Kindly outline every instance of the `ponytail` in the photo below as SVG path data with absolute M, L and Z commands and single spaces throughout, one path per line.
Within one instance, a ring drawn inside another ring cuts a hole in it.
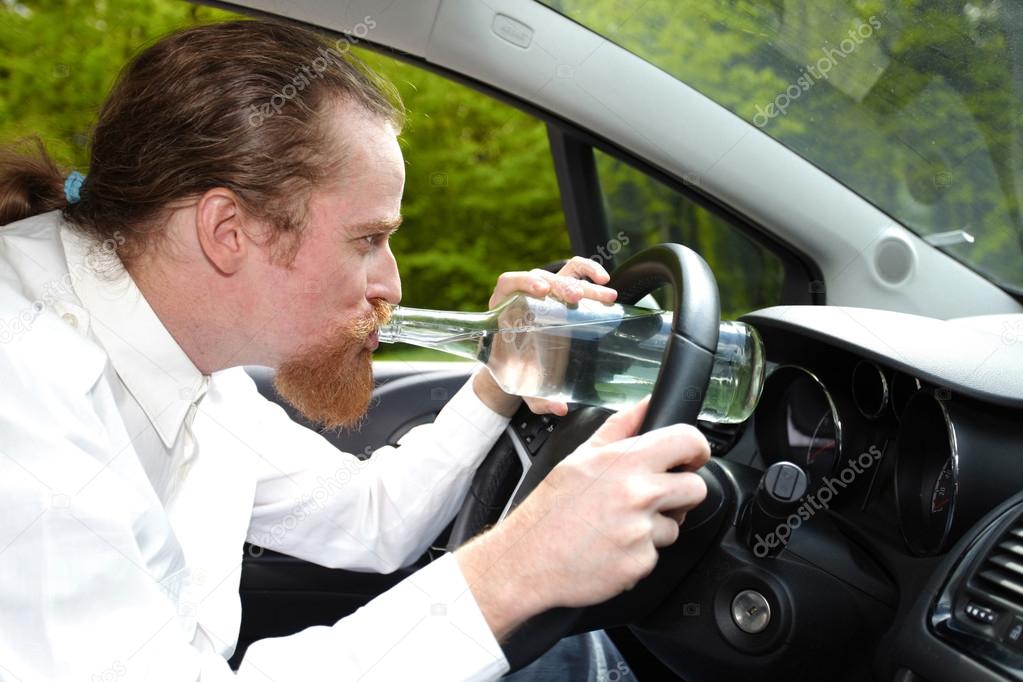
M 34 136 L 23 140 L 10 147 L 0 148 L 0 226 L 53 210 L 65 208 L 68 203 L 64 190 L 64 174 L 48 154 L 42 141 Z

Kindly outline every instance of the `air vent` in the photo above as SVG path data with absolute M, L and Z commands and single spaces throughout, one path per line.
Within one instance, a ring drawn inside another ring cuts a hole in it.
M 946 561 L 955 563 L 955 567 L 931 608 L 930 627 L 935 634 L 956 648 L 1000 673 L 999 679 L 1023 681 L 1023 491 L 979 522 L 964 538 L 968 543 L 962 556 L 951 555 Z
M 1018 518 L 1015 522 L 991 548 L 969 583 L 972 592 L 978 596 L 1001 601 L 1023 613 L 1023 518 Z

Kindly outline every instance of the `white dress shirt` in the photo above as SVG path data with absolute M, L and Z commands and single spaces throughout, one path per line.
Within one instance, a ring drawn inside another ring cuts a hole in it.
M 262 397 L 241 367 L 203 376 L 175 342 L 116 258 L 116 239 L 101 245 L 66 226 L 55 211 L 0 228 L 0 680 L 235 679 L 225 660 L 235 649 L 241 615 L 238 589 L 244 540 L 329 567 L 388 573 L 415 560 L 453 517 L 482 458 L 508 423 L 480 402 L 469 384 L 462 388 L 431 424 L 412 429 L 397 447 L 381 447 L 366 461 L 339 451 L 320 435 L 290 420 L 282 408 Z M 245 680 L 494 679 L 509 668 L 453 557 L 445 555 L 338 623 L 252 644 L 236 675 Z

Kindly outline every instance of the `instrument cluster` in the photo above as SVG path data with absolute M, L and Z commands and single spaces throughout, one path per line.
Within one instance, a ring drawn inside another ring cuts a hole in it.
M 925 556 L 940 554 L 1002 494 L 1023 487 L 1023 434 L 1018 427 L 1019 415 L 1006 414 L 907 373 L 837 352 L 827 362 L 771 364 L 753 421 L 756 445 L 765 466 L 781 461 L 795 462 L 806 470 L 815 505 L 872 512 L 890 525 L 893 506 L 902 542 L 911 554 Z

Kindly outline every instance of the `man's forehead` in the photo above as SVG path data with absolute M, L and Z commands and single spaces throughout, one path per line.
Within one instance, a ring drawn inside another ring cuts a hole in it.
M 348 158 L 356 157 L 365 162 L 379 162 L 383 160 L 388 164 L 395 162 L 403 165 L 403 157 L 398 138 L 398 132 L 390 121 L 374 115 L 357 106 L 335 106 L 334 114 L 331 118 L 332 124 L 332 134 Z

